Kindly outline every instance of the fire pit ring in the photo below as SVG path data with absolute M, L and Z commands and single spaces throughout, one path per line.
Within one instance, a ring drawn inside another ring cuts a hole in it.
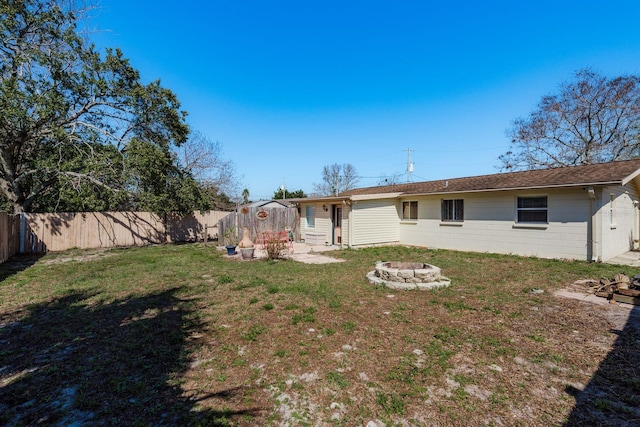
M 441 275 L 441 268 L 429 264 L 416 262 L 384 262 L 380 261 L 376 263 L 375 270 L 368 273 L 366 278 L 373 284 L 387 287 L 393 289 L 415 289 L 424 290 L 445 287 L 450 285 L 450 279 Z

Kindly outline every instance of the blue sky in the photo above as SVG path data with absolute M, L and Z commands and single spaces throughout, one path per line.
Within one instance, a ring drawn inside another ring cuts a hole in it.
M 284 181 L 289 190 L 313 191 L 312 184 L 320 182 L 322 166 L 334 163 L 352 163 L 360 174 L 360 186 L 376 185 L 380 176 L 401 174 L 400 181 L 406 181 L 407 149 L 411 147 L 415 181 L 497 173 L 497 157 L 510 147 L 505 131 L 513 120 L 530 113 L 543 95 L 555 92 L 560 82 L 571 78 L 576 70 L 586 67 L 610 76 L 640 73 L 640 1 L 469 1 L 443 2 L 417 1 L 225 1 L 101 0 L 88 25 L 99 30 L 90 36 L 98 46 L 120 47 L 146 81 L 161 79 L 163 85 L 176 93 L 188 115 L 189 126 L 224 144 L 224 157 L 235 161 L 241 188 L 248 187 L 252 200 L 270 198 Z

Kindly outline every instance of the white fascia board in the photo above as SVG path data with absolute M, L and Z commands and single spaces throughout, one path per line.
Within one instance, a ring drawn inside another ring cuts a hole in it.
M 383 199 L 397 198 L 404 193 L 398 192 L 395 193 L 387 193 L 369 194 L 357 195 L 351 196 L 351 200 L 356 201 Z
M 628 176 L 622 180 L 622 185 L 626 185 L 627 184 L 635 178 L 640 175 L 640 168 L 633 173 Z
M 326 197 L 311 197 L 307 198 L 285 199 L 285 200 L 292 203 L 299 204 L 304 204 L 325 203 L 332 203 L 341 202 L 345 200 L 349 200 L 349 197 L 343 196 L 336 197 L 334 196 L 328 196 Z
M 600 186 L 611 185 L 624 185 L 640 175 L 640 169 L 629 176 L 622 181 L 611 181 L 589 182 L 554 185 L 527 186 L 468 190 L 431 192 L 423 193 L 407 193 L 403 192 L 387 193 L 378 193 L 355 195 L 348 197 L 352 201 L 381 199 L 398 198 L 402 197 L 407 198 L 418 196 L 440 195 L 470 193 L 483 193 L 507 191 L 515 191 L 538 190 L 578 187 Z
M 451 191 L 424 193 L 403 193 L 403 197 L 437 195 L 473 193 L 487 193 L 492 192 L 515 191 L 539 190 L 550 189 L 567 188 L 578 187 L 599 186 L 610 185 L 621 185 L 622 181 L 611 181 L 609 182 L 598 182 L 590 183 L 568 184 L 558 185 L 536 186 L 510 187 L 506 188 L 497 188 L 487 189 L 469 190 Z

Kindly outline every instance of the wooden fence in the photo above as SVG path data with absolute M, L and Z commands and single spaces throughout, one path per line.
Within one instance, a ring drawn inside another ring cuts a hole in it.
M 17 216 L 4 213 L 0 213 L 0 263 L 4 262 L 10 257 L 16 254 L 19 249 L 19 219 Z
M 0 263 L 15 253 L 36 253 L 66 250 L 72 248 L 84 249 L 135 246 L 160 243 L 203 241 L 206 232 L 208 239 L 217 239 L 217 222 L 230 212 L 211 211 L 203 214 L 195 213 L 185 216 L 171 215 L 161 216 L 148 212 L 97 212 L 75 213 L 31 213 L 15 215 L 0 215 Z
M 233 212 L 219 221 L 218 226 L 219 237 L 222 241 L 223 237 L 228 230 L 232 230 L 231 233 L 235 235 L 238 241 L 242 240 L 244 227 L 248 227 L 252 241 L 256 242 L 259 233 L 266 231 L 291 231 L 296 241 L 300 240 L 299 225 L 299 216 L 297 208 L 291 207 L 289 208 L 249 208 L 246 214 Z

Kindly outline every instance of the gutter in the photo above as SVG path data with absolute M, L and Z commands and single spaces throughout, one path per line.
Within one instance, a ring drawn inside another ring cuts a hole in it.
M 610 182 L 584 183 L 578 184 L 574 183 L 570 184 L 548 185 L 544 185 L 528 187 L 489 188 L 472 190 L 463 190 L 441 191 L 434 192 L 414 193 L 412 192 L 398 193 L 402 197 L 411 196 L 444 195 L 450 194 L 471 193 L 482 193 L 504 191 L 515 191 L 532 190 L 553 189 L 560 188 L 583 187 L 614 185 L 623 185 L 623 181 L 612 181 Z
M 396 198 L 408 193 L 397 192 L 393 193 L 374 193 L 358 195 L 354 195 L 350 196 L 350 200 L 357 201 L 375 200 Z
M 358 194 L 347 196 L 343 196 L 343 198 L 353 200 L 367 200 L 393 198 L 397 198 L 413 196 L 445 195 L 454 194 L 477 193 L 483 193 L 505 191 L 514 191 L 537 190 L 565 188 L 580 187 L 588 187 L 614 185 L 625 185 L 634 177 L 630 176 L 624 180 L 578 183 L 550 185 L 542 185 L 518 187 L 492 188 L 487 188 L 467 190 L 452 190 L 450 186 L 447 190 L 440 191 L 422 192 L 368 193 Z M 323 198 L 315 199 L 298 199 L 299 201 L 310 200 L 322 201 Z
M 352 204 L 351 200 L 343 200 L 343 204 L 346 208 L 347 205 L 349 209 L 348 214 L 347 223 L 348 221 L 348 243 L 347 247 L 349 248 L 353 248 L 353 224 L 352 217 L 353 213 Z
M 597 236 L 597 221 L 596 200 L 595 189 L 592 187 L 588 187 L 587 190 L 590 200 L 590 212 L 591 238 L 589 242 L 589 249 L 591 253 L 591 262 L 599 262 L 599 246 Z

